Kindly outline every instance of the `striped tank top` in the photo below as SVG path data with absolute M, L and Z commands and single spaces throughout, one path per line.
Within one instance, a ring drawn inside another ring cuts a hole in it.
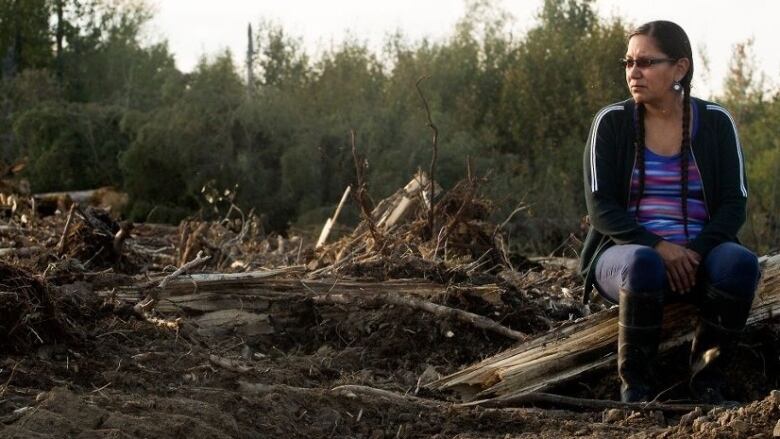
M 685 236 L 682 208 L 681 174 L 680 170 L 682 153 L 672 156 L 658 155 L 646 147 L 644 151 L 645 167 L 645 187 L 639 210 L 637 213 L 637 200 L 639 193 L 639 183 L 640 173 L 637 165 L 632 175 L 629 212 L 646 229 L 676 244 L 683 245 L 697 236 L 709 219 L 705 204 L 701 176 L 694 160 L 688 151 L 688 201 L 687 205 L 688 217 L 688 240 Z

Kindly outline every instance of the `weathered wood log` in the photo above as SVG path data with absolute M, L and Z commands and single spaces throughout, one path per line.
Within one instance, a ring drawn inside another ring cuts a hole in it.
M 616 358 L 615 353 L 618 329 L 618 311 L 616 307 L 579 320 L 538 337 L 429 384 L 429 388 L 440 390 L 449 389 L 459 391 L 465 398 L 475 398 L 504 400 L 539 391 L 578 376 L 583 373 L 602 367 L 614 366 Z M 768 320 L 780 315 L 780 255 L 761 258 L 763 276 L 748 321 L 749 325 Z M 665 307 L 664 331 L 660 351 L 666 351 L 691 339 L 694 310 L 690 305 L 676 304 Z
M 446 292 L 446 286 L 429 281 L 400 279 L 381 282 L 363 281 L 344 279 L 307 279 L 291 278 L 287 275 L 301 272 L 301 266 L 274 270 L 265 270 L 240 273 L 211 273 L 183 275 L 168 282 L 159 294 L 161 299 L 173 296 L 197 294 L 203 292 L 234 294 L 278 294 L 292 292 L 311 293 L 310 295 L 324 294 L 330 291 L 345 293 L 354 292 L 393 291 L 399 294 L 426 295 L 440 294 Z M 149 282 L 123 288 L 132 298 L 133 293 L 148 286 Z M 481 286 L 476 289 L 484 289 L 490 286 Z M 158 283 L 157 279 L 151 282 Z
M 282 332 L 301 331 L 319 303 L 337 304 L 332 301 L 314 299 L 327 297 L 344 299 L 338 304 L 349 304 L 351 309 L 356 309 L 364 303 L 374 303 L 417 307 L 426 311 L 444 313 L 447 317 L 464 319 L 475 326 L 488 330 L 499 331 L 510 337 L 523 340 L 524 334 L 496 324 L 491 327 L 489 319 L 431 303 L 431 299 L 456 292 L 458 288 L 420 280 L 395 280 L 379 282 L 333 279 L 304 280 L 289 277 L 290 273 L 298 274 L 296 270 L 280 269 L 275 270 L 228 274 L 195 274 L 172 277 L 160 288 L 159 278 L 137 285 L 117 288 L 101 293 L 107 297 L 138 306 L 149 302 L 148 291 L 155 286 L 155 311 L 167 316 L 181 316 L 195 327 L 194 334 L 205 337 L 233 335 L 252 340 Z M 487 301 L 494 301 L 504 289 L 497 285 L 469 286 L 464 294 L 482 296 Z M 334 314 L 346 317 L 350 311 L 341 309 Z
M 155 306 L 156 310 L 165 314 L 178 312 L 186 314 L 193 314 L 230 309 L 240 309 L 256 312 L 268 312 L 273 302 L 288 302 L 311 298 L 315 296 L 335 293 L 365 297 L 391 292 L 395 295 L 428 298 L 446 294 L 448 290 L 446 286 L 434 282 L 415 280 L 392 280 L 380 282 L 334 279 L 305 280 L 283 277 L 292 271 L 285 269 L 229 274 L 220 273 L 184 275 L 169 281 L 164 289 L 157 291 L 158 302 Z M 125 302 L 137 303 L 146 297 L 146 291 L 150 285 L 155 285 L 160 281 L 152 280 L 139 285 L 124 286 L 105 293 Z M 502 287 L 492 284 L 468 287 L 469 294 L 479 295 L 489 302 L 495 301 L 502 291 Z M 456 287 L 450 287 L 450 291 L 454 291 Z

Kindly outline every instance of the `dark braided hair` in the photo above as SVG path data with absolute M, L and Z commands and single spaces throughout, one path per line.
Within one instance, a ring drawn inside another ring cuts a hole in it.
M 641 199 L 644 194 L 645 184 L 645 154 L 644 156 L 645 140 L 644 117 L 645 109 L 644 104 L 639 103 L 636 107 L 636 127 L 635 131 L 636 135 L 635 144 L 635 160 L 638 165 L 640 173 L 639 184 L 639 190 L 636 202 L 636 214 L 638 219 L 640 209 Z
M 681 196 L 682 210 L 686 240 L 689 240 L 688 223 L 688 190 L 689 168 L 689 153 L 691 148 L 690 127 L 690 82 L 683 85 L 683 91 L 684 95 L 683 100 L 682 146 L 681 149 L 682 153 L 681 158 Z
M 675 59 L 687 58 L 690 63 L 688 71 L 680 81 L 682 87 L 683 101 L 681 160 L 681 193 L 682 211 L 686 238 L 689 238 L 688 227 L 688 179 L 689 155 L 691 148 L 690 125 L 690 95 L 691 83 L 694 69 L 692 52 L 690 42 L 684 30 L 677 24 L 667 21 L 653 21 L 641 25 L 629 34 L 629 39 L 637 35 L 644 35 L 653 39 L 660 50 L 670 58 Z M 645 178 L 645 163 L 644 159 L 645 137 L 644 119 L 645 111 L 644 104 L 638 103 L 636 107 L 636 116 L 637 122 L 635 144 L 635 157 L 640 170 L 639 192 L 636 202 L 636 211 L 638 217 L 641 200 L 644 194 Z

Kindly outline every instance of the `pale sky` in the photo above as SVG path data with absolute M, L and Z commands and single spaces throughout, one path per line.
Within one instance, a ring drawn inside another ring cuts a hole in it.
M 349 34 L 378 51 L 387 34 L 400 30 L 412 41 L 427 37 L 435 39 L 445 37 L 451 33 L 457 20 L 464 15 L 464 2 L 460 0 L 395 0 L 384 2 L 368 0 L 148 0 L 157 12 L 151 28 L 153 38 L 166 39 L 180 69 L 190 71 L 201 56 L 214 54 L 229 47 L 237 62 L 243 62 L 246 50 L 246 26 L 251 22 L 254 28 L 262 19 L 280 23 L 288 34 L 301 38 L 308 53 L 315 56 Z M 780 12 L 780 0 L 740 0 L 596 0 L 595 4 L 599 14 L 605 17 L 617 15 L 637 24 L 656 19 L 665 19 L 677 22 L 686 30 L 694 48 L 697 73 L 694 82 L 698 95 L 704 97 L 721 89 L 734 44 L 753 37 L 755 41 L 753 53 L 770 86 L 780 85 L 780 26 L 776 23 Z M 513 33 L 521 35 L 533 25 L 542 0 L 499 0 L 500 4 L 514 17 Z M 698 54 L 703 47 L 710 62 L 710 75 L 704 75 Z

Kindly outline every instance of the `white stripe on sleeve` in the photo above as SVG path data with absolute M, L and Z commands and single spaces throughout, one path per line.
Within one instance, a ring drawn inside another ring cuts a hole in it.
M 748 196 L 745 183 L 744 166 L 744 162 L 741 144 L 735 122 L 732 116 L 727 110 L 720 106 L 711 104 L 706 106 L 708 110 L 720 111 L 728 117 L 731 123 L 736 142 L 737 153 L 739 164 L 740 189 L 744 197 Z
M 591 181 L 591 191 L 594 192 L 598 191 L 597 167 L 596 164 L 596 142 L 600 124 L 604 116 L 610 112 L 616 110 L 622 110 L 625 108 L 621 105 L 614 105 L 601 109 L 594 119 L 593 127 L 589 141 L 590 155 Z

